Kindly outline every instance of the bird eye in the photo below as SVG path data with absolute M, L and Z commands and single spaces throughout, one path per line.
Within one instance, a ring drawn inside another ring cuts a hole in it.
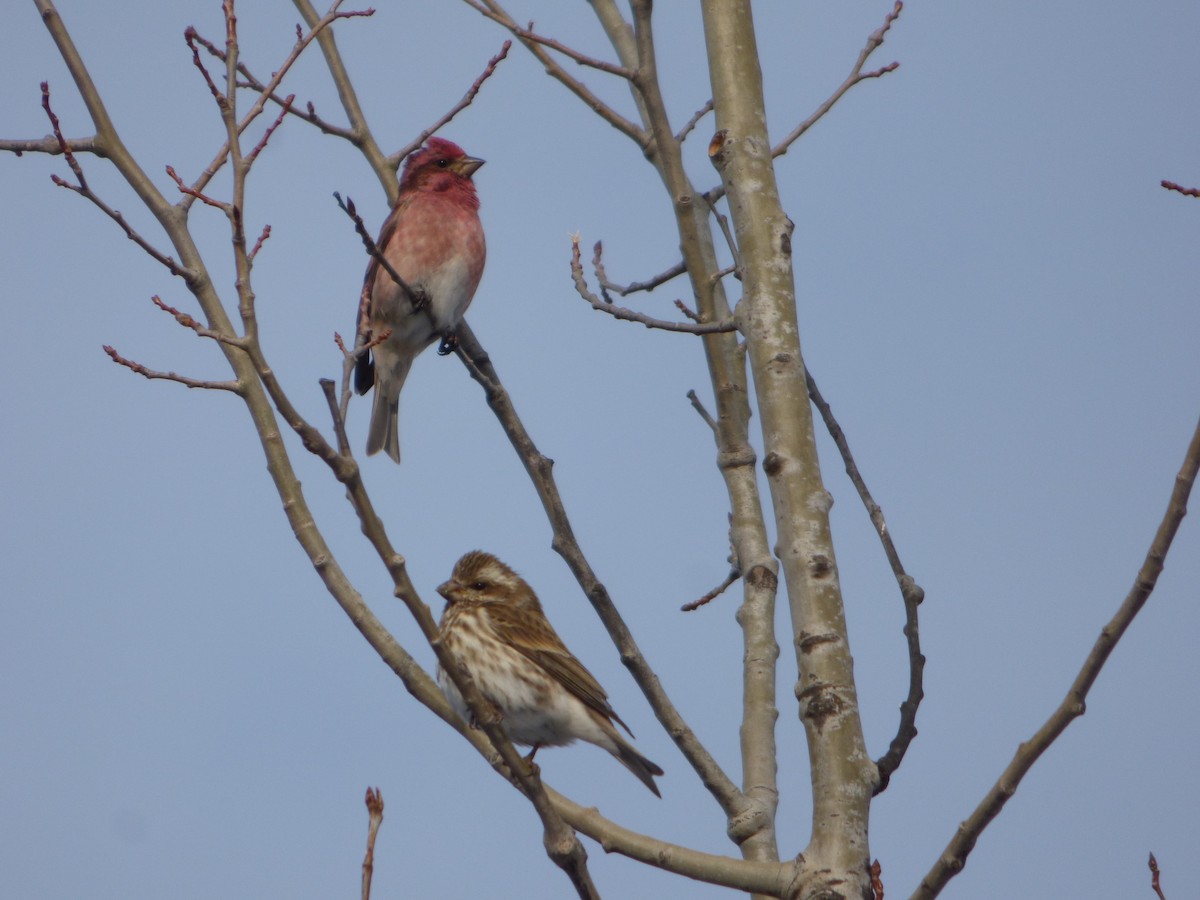
M 483 590 L 487 587 L 487 583 L 481 580 L 474 582 L 471 586 L 473 590 Z
M 436 165 L 440 168 L 446 168 L 449 164 L 449 160 L 445 157 L 437 159 Z

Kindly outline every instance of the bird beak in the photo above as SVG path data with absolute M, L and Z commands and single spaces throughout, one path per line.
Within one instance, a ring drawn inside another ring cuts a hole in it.
M 460 586 L 455 580 L 451 579 L 440 585 L 436 590 L 448 603 L 453 603 L 457 596 Z
M 485 162 L 485 160 L 472 157 L 466 156 L 455 161 L 452 165 L 452 169 L 458 174 L 470 178 Z

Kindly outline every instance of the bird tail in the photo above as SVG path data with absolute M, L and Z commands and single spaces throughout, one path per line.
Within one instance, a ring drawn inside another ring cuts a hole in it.
M 410 370 L 413 357 L 396 351 L 385 344 L 376 349 L 373 368 L 373 377 L 375 393 L 366 447 L 367 454 L 372 455 L 382 450 L 399 465 L 401 458 L 398 431 L 398 407 L 399 397 Z
M 615 742 L 615 748 L 609 751 L 657 796 L 662 797 L 654 781 L 654 776 L 661 776 L 665 773 L 659 766 L 640 754 L 626 741 L 614 732 Z
M 367 454 L 372 455 L 383 449 L 398 465 L 400 462 L 400 451 L 398 433 L 398 395 L 384 389 L 383 385 L 377 378 L 366 447 Z

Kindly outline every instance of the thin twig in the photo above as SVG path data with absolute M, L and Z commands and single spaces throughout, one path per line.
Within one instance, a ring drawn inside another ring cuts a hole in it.
M 709 427 L 713 431 L 715 435 L 719 434 L 719 427 L 716 421 L 703 405 L 694 389 L 688 391 L 686 395 L 694 408 Z
M 250 252 L 248 257 L 252 260 L 255 258 L 265 242 L 271 236 L 271 227 L 269 224 L 264 226 L 263 230 Z
M 496 11 L 475 0 L 464 0 L 479 13 L 503 26 L 524 43 L 541 45 L 557 51 L 580 65 L 592 68 L 630 80 L 635 76 L 633 71 L 620 65 L 607 62 L 587 55 L 570 47 L 555 39 L 540 35 L 532 30 L 533 22 L 524 28 L 517 25 L 502 10 Z
M 630 309 L 605 302 L 588 289 L 582 267 L 578 234 L 572 237 L 572 250 L 571 269 L 573 282 L 579 295 L 596 310 L 607 313 L 617 319 L 640 323 L 646 327 L 679 333 L 701 335 L 735 331 L 737 327 L 733 319 L 715 323 L 681 323 L 658 319 Z
M 366 228 L 362 218 L 358 214 L 353 200 L 348 195 L 344 202 L 338 191 L 333 193 L 334 197 L 338 205 L 354 222 L 356 232 L 360 237 L 367 252 L 388 274 L 393 280 L 409 297 L 415 308 L 420 305 L 424 294 L 407 283 L 387 260 Z
M 675 139 L 678 143 L 682 143 L 688 135 L 708 113 L 713 110 L 713 100 L 710 98 L 675 135 Z
M 1160 900 L 1166 900 L 1165 896 L 1160 885 L 1160 871 L 1154 854 L 1150 851 L 1148 864 L 1152 877 L 1152 888 Z
M 699 314 L 686 305 L 682 300 L 677 298 L 674 302 L 675 307 L 686 317 L 695 322 L 700 322 L 701 318 Z
M 339 404 L 338 406 L 340 419 L 343 423 L 348 415 L 349 403 L 352 395 L 351 380 L 357 360 L 364 354 L 385 341 L 392 336 L 392 329 L 387 327 L 364 343 L 358 344 L 352 349 L 347 348 L 340 333 L 334 332 L 334 340 L 343 357 L 343 371 Z M 358 320 L 362 321 L 363 313 L 361 307 Z M 364 290 L 364 297 L 368 296 Z
M 594 247 L 593 258 L 592 262 L 603 293 L 607 295 L 608 290 L 623 296 L 634 292 L 643 291 L 649 292 L 664 283 L 671 280 L 687 271 L 685 262 L 681 261 L 663 272 L 647 280 L 639 282 L 634 282 L 624 286 L 615 283 L 609 280 L 602 261 L 602 254 L 603 248 L 602 241 L 597 241 Z
M 1174 191 L 1189 197 L 1200 198 L 1200 189 L 1194 188 L 1186 188 L 1176 183 L 1163 179 L 1160 183 L 1162 187 L 1168 190 Z
M 375 13 L 373 9 L 362 11 L 339 11 L 342 0 L 335 0 L 329 11 L 312 25 L 307 34 L 298 34 L 297 39 L 289 53 L 260 92 L 259 97 L 236 125 L 236 135 L 240 135 L 262 112 L 266 104 L 271 100 L 283 79 L 306 48 L 327 28 L 336 20 L 371 16 Z M 191 186 L 193 192 L 202 192 L 226 161 L 230 153 L 231 143 L 228 139 L 214 158 Z M 198 194 L 190 192 L 180 203 L 181 208 L 188 209 Z M 227 51 L 223 57 L 228 67 L 230 60 Z M 237 87 L 231 76 L 231 93 Z M 198 59 L 198 53 L 192 45 L 194 58 Z M 222 108 L 229 107 L 229 101 L 225 99 Z M 232 66 L 236 74 L 236 55 Z
M 71 145 L 63 135 L 58 118 L 51 107 L 48 83 L 43 81 L 40 86 L 42 95 L 42 105 L 52 125 L 54 139 L 78 182 L 75 186 L 54 173 L 50 177 L 55 185 L 72 191 L 82 196 L 103 212 L 121 228 L 129 239 L 133 241 L 145 252 L 176 276 L 190 280 L 193 274 L 175 262 L 174 258 L 160 251 L 131 226 L 120 212 L 112 208 L 93 192 L 88 184 Z
M 347 457 L 352 456 L 352 451 L 345 428 L 345 421 L 340 411 L 335 390 L 335 382 L 331 379 L 323 378 L 319 380 L 319 384 L 326 399 L 330 412 L 338 445 L 338 453 L 342 456 Z M 338 342 L 341 346 L 341 337 L 337 336 Z
M 377 834 L 383 819 L 384 804 L 381 793 L 378 788 L 368 788 L 366 792 L 365 801 L 369 816 L 369 822 L 366 851 L 362 868 L 362 900 L 370 900 L 371 885 L 373 873 L 374 849 Z
M 59 120 L 52 108 L 50 102 L 50 94 L 48 82 L 44 81 L 40 85 L 42 97 L 42 106 L 52 125 L 53 133 L 59 144 L 63 155 L 70 168 L 76 177 L 79 187 L 85 191 L 89 189 L 81 167 L 72 152 L 71 148 L 62 133 Z
M 579 80 L 568 74 L 543 46 L 531 37 L 522 36 L 525 31 L 503 8 L 496 0 L 463 0 L 470 6 L 488 18 L 499 23 L 522 42 L 527 49 L 542 65 L 548 74 L 581 99 L 590 109 L 615 128 L 630 137 L 645 151 L 650 148 L 651 140 L 649 133 L 605 103 Z
M 424 144 L 427 139 L 451 121 L 464 109 L 472 103 L 485 81 L 493 75 L 499 63 L 506 59 L 511 46 L 511 41 L 506 40 L 497 54 L 491 57 L 484 70 L 468 89 L 460 101 L 436 121 L 421 132 L 417 138 L 388 157 L 386 162 L 395 169 L 410 154 Z
M 1168 505 L 1133 585 L 1117 612 L 1103 628 L 1061 704 L 1035 734 L 1020 746 L 999 779 L 972 813 L 958 828 L 954 836 L 913 895 L 913 900 L 931 900 L 965 866 L 966 860 L 983 830 L 998 815 L 1032 766 L 1074 719 L 1084 714 L 1086 697 L 1113 650 L 1153 592 L 1174 538 L 1187 510 L 1187 503 L 1200 468 L 1200 425 L 1199 421 L 1193 433 L 1182 467 L 1177 475 Z
M 192 52 L 193 65 L 199 70 L 211 94 L 218 106 L 223 109 L 227 106 L 227 101 L 223 93 L 219 90 L 207 68 L 201 60 L 197 46 L 198 33 L 194 27 L 188 26 L 185 30 L 184 35 L 185 41 Z M 227 60 L 223 53 L 219 55 L 222 62 Z
M 688 612 L 697 610 L 721 595 L 724 591 L 741 577 L 741 571 L 734 567 L 720 584 L 696 600 L 684 604 L 680 607 L 681 611 Z
M 881 77 L 899 68 L 899 62 L 895 61 L 878 69 L 864 73 L 862 69 L 867 60 L 884 41 L 885 36 L 902 12 L 903 0 L 896 0 L 893 10 L 888 13 L 882 26 L 870 35 L 849 74 L 840 86 L 809 116 L 772 149 L 772 157 L 776 158 L 785 154 L 793 143 L 824 117 L 851 88 L 864 81 Z M 719 185 L 703 194 L 714 202 L 725 195 L 724 185 Z
M 871 885 L 873 896 L 872 900 L 884 900 L 884 888 L 881 878 L 882 868 L 878 858 L 872 862 L 870 869 Z
M 772 150 L 772 157 L 778 157 L 786 153 L 790 146 L 829 111 L 846 92 L 859 83 L 866 80 L 881 77 L 899 68 L 899 62 L 894 62 L 873 71 L 863 73 L 863 66 L 869 58 L 884 42 L 886 35 L 903 10 L 903 0 L 896 0 L 893 10 L 888 13 L 882 25 L 870 35 L 850 73 L 845 80 L 823 104 L 807 119 L 801 123 L 778 144 Z
M 176 184 L 179 191 L 184 194 L 200 200 L 207 205 L 222 210 L 228 214 L 231 209 L 231 204 L 216 199 L 184 183 L 172 166 L 169 165 L 165 167 L 166 172 Z
M 244 394 L 243 386 L 237 381 L 223 381 L 201 380 L 179 375 L 174 372 L 164 372 L 150 369 L 141 364 L 123 357 L 111 345 L 103 345 L 104 352 L 116 363 L 148 379 L 172 381 L 193 389 L 221 390 L 230 392 L 240 395 Z
M 809 396 L 819 412 L 843 460 L 846 472 L 856 489 L 880 540 L 900 590 L 905 609 L 906 621 L 903 631 L 907 641 L 910 674 L 908 695 L 900 707 L 900 724 L 886 754 L 876 761 L 879 772 L 879 781 L 875 789 L 875 795 L 886 789 L 892 774 L 898 768 L 917 733 L 915 722 L 917 711 L 923 698 L 923 672 L 925 660 L 920 648 L 918 608 L 924 597 L 924 591 L 904 569 L 893 541 L 882 510 L 872 496 L 853 457 L 844 433 L 819 389 L 811 373 L 805 372 Z
M 153 295 L 150 300 L 156 307 L 170 315 L 182 326 L 191 330 L 200 336 L 242 349 L 246 349 L 246 339 L 233 335 L 227 334 L 205 326 L 189 314 L 181 311 L 163 302 L 158 295 Z
M 733 263 L 730 268 L 721 270 L 714 274 L 713 278 L 721 278 L 730 272 L 740 271 L 741 267 L 740 256 L 736 242 L 733 236 L 727 218 L 717 210 L 714 200 L 707 195 L 702 195 L 711 212 L 717 221 L 733 259 Z
M 289 105 L 287 113 L 303 120 L 316 127 L 324 133 L 343 138 L 357 144 L 357 137 L 351 129 L 335 125 L 317 115 L 314 104 L 308 100 L 304 111 Z M 251 72 L 244 62 L 239 60 L 236 69 L 246 80 L 237 82 L 237 87 L 248 89 L 260 94 L 266 92 L 266 85 Z M 193 40 L 205 48 L 209 53 L 223 62 L 226 60 L 225 51 L 191 29 Z M 269 92 L 268 96 L 272 102 L 282 107 L 285 103 L 285 98 L 280 97 L 276 92 Z
M 252 164 L 259 154 L 265 147 L 269 139 L 276 129 L 281 125 L 283 120 L 290 110 L 293 102 L 295 98 L 295 94 L 289 94 L 283 102 L 281 110 L 273 123 L 267 128 L 258 144 L 253 149 L 246 157 L 246 161 L 248 165 Z

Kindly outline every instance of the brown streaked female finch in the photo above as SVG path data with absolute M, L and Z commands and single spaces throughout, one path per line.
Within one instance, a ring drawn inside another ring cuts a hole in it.
M 661 796 L 653 778 L 664 770 L 638 753 L 613 725 L 616 721 L 632 738 L 632 733 L 611 707 L 606 694 L 592 674 L 569 652 L 546 618 L 537 596 L 527 583 L 498 558 L 479 550 L 466 553 L 456 564 L 450 579 L 436 589 L 448 602 L 438 630 L 442 644 L 470 676 L 483 696 L 498 708 L 502 716 L 501 726 L 512 742 L 533 747 L 529 759 L 542 746 L 565 746 L 578 739 L 593 743 L 612 754 L 656 795 Z M 439 664 L 438 681 L 449 702 L 468 722 L 472 718 L 457 688 Z
M 375 393 L 366 449 L 369 456 L 382 449 L 399 464 L 398 398 L 414 358 L 439 337 L 448 348 L 479 283 L 485 262 L 485 239 L 478 214 L 479 202 L 471 176 L 485 161 L 468 156 L 458 145 L 435 136 L 408 158 L 400 183 L 397 202 L 382 228 L 377 244 L 382 255 L 413 292 L 413 298 L 373 256 L 366 270 L 363 293 L 368 297 L 357 328 L 357 347 L 390 328 L 390 336 L 357 359 L 354 388 L 363 395 L 374 385 Z

